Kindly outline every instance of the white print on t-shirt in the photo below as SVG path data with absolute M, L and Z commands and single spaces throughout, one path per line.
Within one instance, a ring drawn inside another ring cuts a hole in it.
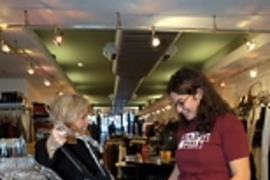
M 204 143 L 209 141 L 211 134 L 209 133 L 205 134 L 201 134 L 198 132 L 191 132 L 183 135 L 178 145 L 178 149 L 200 149 L 202 148 Z

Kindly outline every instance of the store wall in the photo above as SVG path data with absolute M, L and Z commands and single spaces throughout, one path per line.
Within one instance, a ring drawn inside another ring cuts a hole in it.
M 26 79 L 18 78 L 11 78 L 7 79 L 0 79 L 0 92 L 7 91 L 18 91 L 24 94 L 27 94 L 28 88 Z
M 226 87 L 217 87 L 217 91 L 221 94 L 222 98 L 230 105 L 230 107 L 234 108 L 236 106 L 237 102 L 238 99 L 240 95 L 238 94 L 234 84 L 230 84 L 232 85 L 226 85 Z
M 30 104 L 33 102 L 40 102 L 48 104 L 55 98 L 56 94 L 57 93 L 54 93 L 50 92 L 49 88 L 48 88 L 48 92 L 43 90 L 44 91 L 40 92 L 39 89 L 25 79 L 23 78 L 7 78 L 3 79 L 0 79 L 0 92 L 11 91 L 17 91 L 23 93 L 29 105 Z M 44 86 L 44 88 L 47 88 L 47 87 Z
M 237 94 L 242 95 L 243 95 L 247 94 L 250 87 L 256 83 L 256 84 L 252 89 L 251 93 L 254 95 L 257 95 L 260 91 L 265 90 L 270 90 L 270 86 L 269 82 L 270 78 L 270 70 L 265 72 L 264 72 L 256 78 L 252 79 L 251 78 L 247 78 L 247 80 L 242 82 L 237 83 L 236 90 Z M 261 82 L 261 86 L 259 83 L 257 82 Z
M 33 85 L 34 84 L 28 83 L 28 93 L 27 95 L 29 102 L 37 102 L 41 103 L 50 104 L 52 101 L 56 96 L 56 92 L 53 92 L 49 90 L 52 88 L 48 87 L 43 86 L 45 87 L 43 87 L 43 91 L 42 92 L 38 90 L 38 88 Z M 47 88 L 47 90 L 45 89 L 44 88 Z
M 6 79 L 0 79 L 0 92 L 18 92 L 23 93 L 24 96 L 27 96 L 28 92 L 28 84 L 26 79 L 18 78 L 8 78 Z M 22 125 L 23 125 L 26 132 L 26 140 L 29 140 L 30 136 L 30 128 L 30 121 L 31 115 L 29 110 L 24 110 L 26 111 L 20 112 L 21 114 Z
M 15 91 L 20 92 L 26 97 L 26 102 L 30 109 L 25 111 L 21 114 L 22 119 L 22 123 L 26 132 L 26 139 L 27 141 L 31 139 L 30 136 L 31 136 L 29 132 L 30 132 L 31 126 L 32 111 L 31 108 L 32 102 L 39 102 L 47 104 L 49 104 L 56 95 L 55 93 L 51 93 L 50 89 L 49 87 L 47 91 L 40 92 L 37 87 L 29 83 L 26 79 L 20 78 L 6 78 L 4 79 L 0 79 L 0 92 L 11 92 L 9 91 L 17 92 Z
M 219 86 L 218 90 L 225 100 L 227 100 L 230 104 L 230 105 L 234 107 L 241 96 L 243 96 L 247 95 L 249 90 L 252 85 L 253 87 L 251 91 L 251 94 L 256 96 L 259 92 L 267 90 L 270 92 L 270 69 L 268 70 L 262 71 L 258 71 L 258 73 L 257 77 L 253 78 L 249 77 L 249 73 L 247 72 L 246 71 L 226 81 L 226 86 L 222 88 L 220 87 Z

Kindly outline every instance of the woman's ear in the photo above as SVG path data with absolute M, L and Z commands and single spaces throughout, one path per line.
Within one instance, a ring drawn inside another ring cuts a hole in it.
M 200 100 L 201 100 L 204 94 L 203 90 L 201 89 L 203 88 L 198 88 L 196 94 L 196 98 Z

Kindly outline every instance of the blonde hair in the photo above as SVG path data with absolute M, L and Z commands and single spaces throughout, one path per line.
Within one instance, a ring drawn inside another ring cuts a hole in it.
M 89 113 L 89 104 L 87 100 L 81 96 L 76 94 L 65 94 L 63 95 L 58 97 L 54 100 L 50 106 L 50 115 L 52 119 L 54 122 L 59 121 L 63 122 L 64 123 L 72 123 L 81 118 Z

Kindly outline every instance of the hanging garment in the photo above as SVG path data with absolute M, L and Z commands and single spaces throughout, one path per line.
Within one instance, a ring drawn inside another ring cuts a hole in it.
M 263 127 L 262 144 L 262 177 L 261 179 L 269 179 L 269 169 L 268 156 L 270 144 L 270 109 L 268 108 L 266 109 L 265 122 Z
M 254 105 L 254 106 L 250 112 L 249 116 L 247 118 L 247 134 L 249 141 L 249 148 L 252 149 L 252 143 L 253 137 L 255 133 L 256 129 L 256 124 L 259 119 L 260 119 L 261 109 L 262 107 L 259 105 Z
M 250 180 L 258 180 L 257 177 L 257 171 L 254 160 L 254 157 L 251 151 L 249 155 L 250 172 Z M 246 131 L 247 131 L 247 120 L 241 120 L 242 123 Z
M 250 176 L 250 180 L 258 180 L 257 175 L 257 170 L 255 165 L 254 158 L 252 153 L 251 152 L 249 157 L 250 167 L 250 173 L 251 171 Z
M 261 173 L 262 165 L 262 136 L 263 130 L 266 114 L 266 107 L 261 107 L 259 119 L 256 121 L 254 133 L 252 140 L 252 153 L 254 157 L 254 160 L 257 171 L 257 178 L 260 179 L 261 179 L 262 171 Z
M 255 147 L 261 147 L 262 145 L 262 136 L 263 130 L 266 114 L 266 107 L 262 107 L 261 109 L 260 116 L 259 120 L 256 122 L 255 131 L 252 141 L 252 146 Z

